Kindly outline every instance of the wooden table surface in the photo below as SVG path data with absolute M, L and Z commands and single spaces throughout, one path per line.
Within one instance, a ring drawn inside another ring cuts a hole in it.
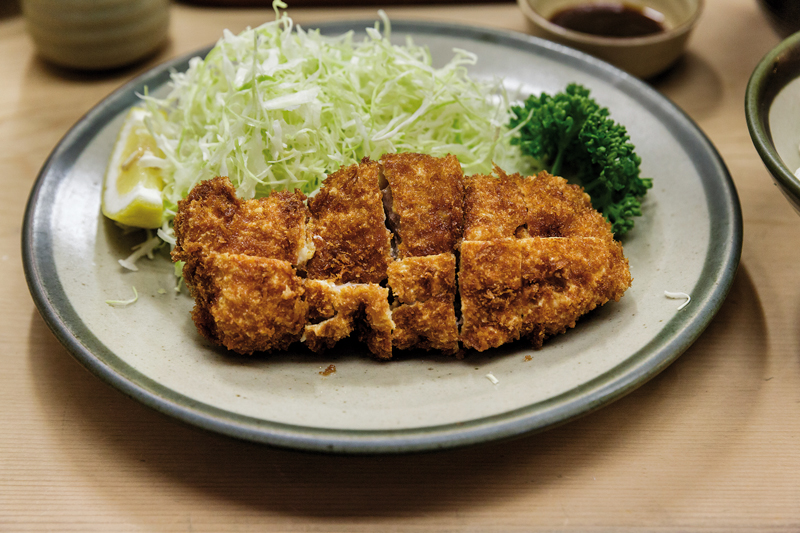
M 166 59 L 212 43 L 226 27 L 235 32 L 272 18 L 272 9 L 205 9 L 176 3 L 173 7 L 170 45 L 146 64 L 101 77 L 69 74 L 50 68 L 37 58 L 20 15 L 5 2 L 0 20 L 0 422 L 0 532 L 35 531 L 473 531 L 770 530 L 800 531 L 800 220 L 774 186 L 751 143 L 742 110 L 746 83 L 758 60 L 779 41 L 752 0 L 709 0 L 682 63 L 653 85 L 684 109 L 708 135 L 726 162 L 740 194 L 744 218 L 744 247 L 740 269 L 724 306 L 700 339 L 662 374 L 616 403 L 560 428 L 511 441 L 434 454 L 381 457 L 337 457 L 278 450 L 210 434 L 167 418 L 118 393 L 84 370 L 57 341 L 35 309 L 24 279 L 20 249 L 20 231 L 27 196 L 47 155 L 72 124 L 103 97 L 136 74 Z M 390 17 L 454 21 L 526 32 L 526 23 L 514 3 L 484 5 L 386 8 Z M 351 9 L 290 9 L 297 23 L 375 16 L 375 7 Z

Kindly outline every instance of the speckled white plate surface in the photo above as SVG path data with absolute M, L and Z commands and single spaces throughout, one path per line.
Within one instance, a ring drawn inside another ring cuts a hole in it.
M 23 252 L 27 279 L 36 305 L 53 332 L 77 359 L 100 378 L 147 405 L 189 423 L 235 437 L 298 449 L 360 453 L 400 452 L 446 448 L 520 435 L 568 421 L 617 399 L 657 374 L 694 342 L 718 310 L 732 282 L 741 254 L 742 231 L 740 207 L 731 178 L 713 146 L 685 114 L 647 85 L 605 63 L 578 52 L 524 35 L 472 27 L 393 21 L 393 36 L 401 42 L 409 33 L 416 42 L 428 45 L 438 64 L 448 61 L 455 46 L 478 53 L 474 76 L 504 76 L 508 87 L 524 93 L 557 92 L 574 80 L 590 88 L 598 101 L 611 109 L 613 118 L 626 125 L 643 161 L 641 170 L 655 181 L 646 201 L 645 215 L 623 242 L 635 282 L 620 302 L 611 303 L 583 318 L 575 329 L 549 341 L 537 352 L 521 343 L 458 360 L 422 352 L 387 363 L 376 362 L 354 343 L 320 356 L 302 349 L 248 359 L 211 346 L 199 337 L 190 318 L 191 297 L 175 293 L 172 266 L 166 256 L 140 262 L 140 272 L 125 272 L 117 263 L 143 235 L 126 235 L 100 215 L 100 191 L 104 168 L 123 117 L 145 85 L 156 91 L 168 81 L 169 69 L 186 69 L 188 56 L 158 67 L 117 90 L 80 120 L 55 149 L 44 166 L 32 192 L 24 221 Z M 371 20 L 320 25 L 325 34 L 372 26 Z M 105 300 L 130 298 L 132 285 L 139 291 L 139 302 L 125 308 L 111 308 Z M 692 303 L 679 312 L 680 301 L 665 298 L 664 290 L 690 293 Z M 337 372 L 324 376 L 319 372 L 334 363 Z

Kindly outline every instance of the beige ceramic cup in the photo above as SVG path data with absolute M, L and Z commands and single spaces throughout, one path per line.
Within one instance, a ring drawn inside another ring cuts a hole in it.
M 41 57 L 52 63 L 63 67 L 86 70 L 97 70 L 126 66 L 144 58 L 153 53 L 166 42 L 168 33 L 170 0 L 22 0 L 22 7 L 28 30 Z

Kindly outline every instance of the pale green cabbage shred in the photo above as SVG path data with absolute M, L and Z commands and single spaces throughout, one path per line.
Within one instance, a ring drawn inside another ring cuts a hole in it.
M 363 40 L 356 40 L 352 32 L 332 37 L 294 26 L 280 1 L 274 3 L 276 20 L 235 35 L 227 30 L 205 59 L 194 57 L 185 72 L 172 72 L 169 93 L 163 98 L 141 95 L 151 112 L 147 124 L 163 153 L 165 223 L 161 238 L 172 233 L 169 225 L 178 203 L 197 182 L 220 175 L 229 177 L 241 198 L 261 197 L 275 190 L 299 190 L 313 195 L 328 173 L 367 157 L 378 159 L 383 153 L 416 152 L 438 156 L 456 154 L 466 173 L 491 173 L 493 163 L 507 170 L 516 170 L 524 159 L 510 143 L 508 97 L 500 80 L 472 80 L 466 69 L 477 62 L 476 55 L 457 48 L 448 64 L 435 69 L 429 50 L 407 39 L 404 45 L 392 45 L 389 19 L 380 11 L 384 32 L 377 21 Z

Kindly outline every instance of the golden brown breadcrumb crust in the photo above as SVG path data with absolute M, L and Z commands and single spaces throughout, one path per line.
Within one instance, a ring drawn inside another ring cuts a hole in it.
M 578 318 L 610 300 L 618 301 L 632 282 L 627 261 L 622 254 L 622 247 L 617 241 L 593 237 L 566 237 L 562 238 L 538 238 L 522 239 L 518 241 L 521 248 L 521 290 L 517 300 L 522 312 L 521 336 L 530 338 L 534 345 L 541 346 L 543 338 L 565 332 L 569 328 L 575 327 Z
M 304 298 L 303 280 L 297 276 L 291 264 L 281 260 L 235 254 L 210 252 L 204 255 L 190 258 L 185 268 L 187 282 L 191 279 L 191 287 L 196 301 L 192 316 L 201 334 L 211 341 L 243 355 L 259 351 L 284 350 L 299 339 L 307 322 L 308 306 Z
M 464 347 L 483 351 L 518 339 L 522 318 L 514 304 L 521 287 L 521 276 L 522 250 L 515 238 L 507 238 L 487 241 L 462 241 L 458 282 L 460 294 L 462 319 L 461 338 Z
M 389 266 L 389 286 L 395 299 L 392 309 L 394 323 L 393 344 L 396 349 L 433 349 L 452 354 L 460 352 L 457 318 L 455 312 L 456 278 L 456 261 L 454 253 L 459 248 L 463 232 L 464 177 L 458 160 L 452 155 L 441 158 L 420 154 L 384 154 L 380 159 L 388 186 L 390 205 L 386 206 L 390 211 L 397 248 L 398 260 Z
M 620 244 L 614 240 L 609 224 L 591 205 L 589 198 L 580 187 L 545 172 L 523 179 L 518 175 L 509 176 L 495 168 L 498 177 L 474 176 L 468 179 L 465 202 L 467 212 L 465 234 L 461 247 L 459 278 L 462 318 L 461 341 L 465 347 L 481 351 L 523 338 L 539 348 L 546 337 L 561 333 L 574 326 L 579 317 L 610 300 L 618 300 L 631 283 L 629 268 Z
M 515 237 L 519 229 L 527 224 L 527 210 L 522 189 L 523 181 L 519 174 L 507 175 L 501 172 L 498 176 L 476 175 L 465 178 L 464 226 L 464 240 L 483 241 Z
M 521 185 L 527 211 L 526 223 L 528 234 L 532 237 L 569 237 L 573 236 L 594 237 L 613 240 L 610 225 L 601 214 L 592 207 L 590 198 L 580 186 L 568 183 L 564 178 L 555 176 L 541 171 L 538 175 L 526 178 Z
M 574 326 L 579 317 L 610 300 L 618 301 L 631 282 L 628 266 L 619 243 L 594 237 L 534 238 L 463 242 L 459 277 L 463 323 L 461 337 L 465 347 L 481 351 L 526 337 L 535 346 L 540 347 L 546 337 L 561 333 Z
M 196 300 L 192 315 L 198 329 L 207 339 L 240 353 L 285 349 L 300 338 L 307 315 L 307 305 L 304 300 L 303 281 L 294 270 L 301 249 L 306 245 L 306 221 L 309 215 L 302 193 L 277 192 L 262 199 L 243 201 L 238 198 L 228 179 L 219 177 L 199 183 L 180 204 L 174 222 L 176 245 L 171 253 L 174 261 L 185 261 L 183 272 L 186 283 Z
M 495 176 L 476 175 L 464 178 L 455 157 L 437 158 L 415 154 L 391 154 L 377 162 L 367 159 L 331 174 L 318 194 L 307 201 L 301 193 L 277 192 L 258 200 L 239 200 L 226 177 L 199 183 L 180 204 L 174 223 L 176 238 L 172 259 L 186 262 L 183 275 L 196 301 L 192 316 L 200 332 L 208 339 L 240 353 L 281 350 L 300 340 L 313 351 L 323 351 L 355 332 L 377 358 L 391 359 L 394 349 L 432 349 L 461 356 L 463 347 L 482 351 L 524 338 L 539 348 L 545 338 L 573 328 L 579 317 L 610 300 L 618 300 L 632 282 L 627 261 L 606 220 L 594 209 L 583 189 L 545 172 L 525 178 L 495 168 Z M 384 208 L 396 222 L 397 260 L 391 257 L 392 241 Z M 384 207 L 381 186 L 387 183 L 391 202 Z
M 385 177 L 391 190 L 392 208 L 399 222 L 395 230 L 399 258 L 440 254 L 453 251 L 461 240 L 463 231 L 463 202 L 464 194 L 462 169 L 456 157 L 451 155 L 441 158 L 433 157 L 429 155 L 409 153 L 384 154 L 380 159 Z
M 308 225 L 316 252 L 307 265 L 308 278 L 333 280 L 338 283 L 379 283 L 386 279 L 386 270 L 391 260 L 391 235 L 386 226 L 380 186 L 381 169 L 379 163 L 365 159 L 361 164 L 345 167 L 327 177 L 322 188 L 308 203 L 312 217 Z
M 456 290 L 456 259 L 452 252 L 422 257 L 411 257 L 396 261 L 389 266 L 388 274 L 389 286 L 395 299 L 392 309 L 392 317 L 395 323 L 395 327 L 392 340 L 395 347 L 399 349 L 433 349 L 452 354 L 459 352 L 459 333 L 454 309 Z
M 193 254 L 214 251 L 279 259 L 293 264 L 297 262 L 300 251 L 306 243 L 306 224 L 309 214 L 305 203 L 306 197 L 299 191 L 292 192 L 280 191 L 256 200 L 243 201 L 237 197 L 234 189 L 227 178 L 219 177 L 199 183 L 180 204 L 174 220 L 176 244 L 172 252 L 173 260 L 185 260 Z

